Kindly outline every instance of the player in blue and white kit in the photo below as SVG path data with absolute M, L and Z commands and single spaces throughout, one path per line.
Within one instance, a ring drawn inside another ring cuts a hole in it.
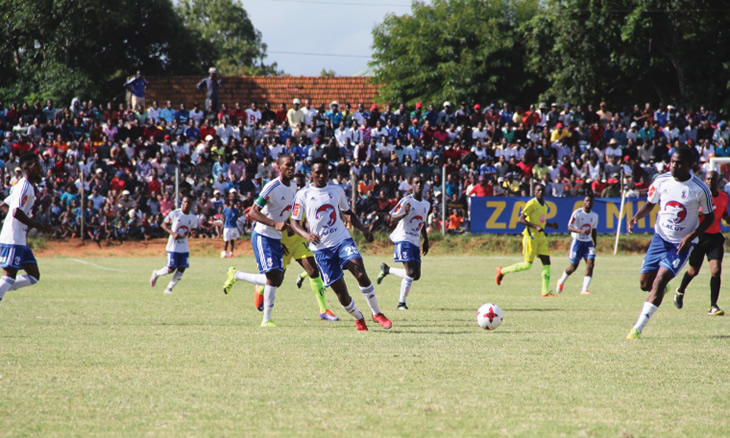
M 693 161 L 692 151 L 684 146 L 675 150 L 670 160 L 670 172 L 658 176 L 650 186 L 646 203 L 641 206 L 629 223 L 630 234 L 635 224 L 651 212 L 655 205 L 659 205 L 654 234 L 642 264 L 640 282 L 642 291 L 650 291 L 637 322 L 627 336 L 628 339 L 639 339 L 643 329 L 662 301 L 669 281 L 679 273 L 687 261 L 692 248 L 697 240 L 714 221 L 705 219 L 700 223 L 699 217 L 713 213 L 711 191 L 702 181 L 690 172 Z
M 591 211 L 594 201 L 593 196 L 589 194 L 584 197 L 583 203 L 583 207 L 575 210 L 571 216 L 569 221 L 568 228 L 571 233 L 572 239 L 569 255 L 570 265 L 567 267 L 557 283 L 556 289 L 559 294 L 563 291 L 564 284 L 567 279 L 577 268 L 582 258 L 586 261 L 586 271 L 581 294 L 586 295 L 591 294 L 588 289 L 591 282 L 595 263 L 597 239 L 597 235 L 596 228 L 598 224 L 598 215 Z
M 406 300 L 413 282 L 419 280 L 421 275 L 421 236 L 423 236 L 423 255 L 427 255 L 429 248 L 428 237 L 424 225 L 430 209 L 430 203 L 423 199 L 422 195 L 424 183 L 422 177 L 417 176 L 412 180 L 413 194 L 407 196 L 400 200 L 390 213 L 391 223 L 397 223 L 397 228 L 390 234 L 390 240 L 395 244 L 394 253 L 394 262 L 403 263 L 405 268 L 392 268 L 385 263 L 381 264 L 380 271 L 377 278 L 377 283 L 380 284 L 385 276 L 392 274 L 402 278 L 400 292 L 400 297 L 398 305 L 398 310 L 407 310 Z
M 311 185 L 299 191 L 296 195 L 291 216 L 292 228 L 309 242 L 326 287 L 331 287 L 344 309 L 355 318 L 357 331 L 368 331 L 363 314 L 357 308 L 353 299 L 349 294 L 344 277 L 343 269 L 349 270 L 358 282 L 361 293 L 365 296 L 372 313 L 373 319 L 386 329 L 391 329 L 392 322 L 380 311 L 373 285 L 366 272 L 362 258 L 355 243 L 341 218 L 341 214 L 349 216 L 351 225 L 361 231 L 368 242 L 372 242 L 374 236 L 360 222 L 356 215 L 350 208 L 344 190 L 339 186 L 328 183 L 328 162 L 321 157 L 312 161 L 311 176 Z M 305 216 L 308 229 L 304 229 L 301 222 Z
M 222 211 L 224 218 L 224 228 L 223 232 L 224 244 L 224 250 L 221 257 L 227 257 L 232 258 L 235 247 L 235 242 L 240 235 L 238 227 L 238 222 L 240 211 L 236 207 L 233 199 L 225 200 L 225 206 Z M 228 250 L 230 245 L 230 251 Z
M 191 198 L 187 196 L 183 198 L 181 208 L 171 211 L 164 219 L 161 228 L 169 234 L 168 242 L 166 248 L 168 256 L 168 261 L 166 266 L 158 270 L 153 270 L 150 280 L 150 285 L 154 287 L 158 278 L 169 274 L 173 274 L 172 278 L 163 293 L 172 295 L 174 287 L 182 277 L 185 271 L 189 266 L 189 252 L 188 239 L 192 229 L 199 228 L 199 222 L 197 216 L 191 212 L 192 204 Z
M 294 174 L 295 162 L 292 156 L 281 154 L 277 160 L 280 173 L 279 178 L 271 181 L 264 186 L 249 213 L 250 217 L 256 222 L 251 236 L 251 243 L 260 274 L 247 273 L 238 271 L 233 267 L 229 268 L 226 281 L 222 290 L 227 294 L 238 279 L 257 285 L 264 285 L 264 303 L 262 327 L 277 327 L 272 318 L 272 311 L 276 295 L 276 289 L 281 285 L 284 276 L 283 255 L 281 244 L 282 232 L 290 229 L 288 221 L 297 187 L 292 181 Z
M 37 262 L 31 250 L 27 245 L 26 237 L 28 229 L 34 228 L 47 233 L 51 232 L 51 227 L 37 222 L 30 217 L 32 209 L 36 199 L 34 183 L 40 182 L 42 178 L 42 168 L 38 156 L 30 152 L 21 156 L 19 163 L 24 175 L 11 189 L 10 194 L 0 205 L 0 210 L 6 215 L 0 235 L 0 266 L 4 270 L 4 275 L 0 280 L 0 301 L 8 290 L 15 290 L 38 283 L 40 277 Z M 17 278 L 17 272 L 22 269 L 26 272 Z

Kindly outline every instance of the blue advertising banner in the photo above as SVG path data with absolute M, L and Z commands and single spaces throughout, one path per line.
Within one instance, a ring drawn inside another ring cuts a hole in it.
M 519 219 L 523 206 L 532 198 L 522 197 L 472 197 L 470 209 L 471 233 L 513 234 L 522 232 L 525 227 L 519 224 Z M 625 201 L 623 216 L 620 217 L 620 198 L 595 198 L 593 210 L 599 215 L 598 233 L 615 233 L 620 221 L 622 221 L 622 232 L 626 232 L 628 221 L 645 202 L 645 198 L 632 198 Z M 558 223 L 558 230 L 546 229 L 546 232 L 568 233 L 568 222 L 573 211 L 582 206 L 583 197 L 554 198 L 544 197 L 548 206 L 547 221 Z M 633 232 L 641 233 L 653 233 L 658 207 L 656 205 L 652 212 L 638 223 Z

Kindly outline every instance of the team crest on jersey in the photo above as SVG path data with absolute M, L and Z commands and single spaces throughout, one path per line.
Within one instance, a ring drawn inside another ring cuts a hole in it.
M 417 221 L 417 226 L 418 230 L 420 230 L 423 224 L 423 217 L 419 215 L 420 216 L 414 216 L 414 217 L 410 219 L 409 223 L 412 223 L 413 221 Z
M 674 214 L 675 218 L 670 220 L 674 223 L 678 224 L 684 221 L 686 217 L 687 213 L 687 209 L 684 205 L 677 201 L 669 201 L 665 206 L 664 210 Z
M 183 225 L 181 225 L 177 230 L 177 234 L 182 238 L 186 237 L 187 236 L 189 232 L 189 228 L 187 226 Z
M 329 220 L 325 226 L 330 227 L 335 224 L 337 217 L 335 208 L 329 204 L 325 204 L 318 208 L 316 212 L 315 219 L 320 219 L 320 214 L 324 215 L 329 214 Z

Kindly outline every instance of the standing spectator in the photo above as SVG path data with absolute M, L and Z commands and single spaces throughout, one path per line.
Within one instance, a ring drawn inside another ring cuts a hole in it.
M 212 67 L 208 70 L 209 76 L 200 81 L 197 85 L 197 89 L 201 90 L 206 87 L 206 98 L 205 107 L 208 112 L 215 115 L 218 111 L 219 105 L 219 89 L 223 87 L 222 82 L 218 77 L 216 68 Z
M 292 104 L 293 102 L 293 108 L 289 109 L 287 113 L 287 119 L 289 126 L 293 128 L 298 126 L 305 121 L 305 114 L 300 108 L 301 101 L 297 98 L 294 98 Z
M 140 104 L 142 108 L 145 108 L 145 98 L 144 96 L 148 85 L 148 81 L 143 77 L 142 72 L 138 70 L 133 78 L 127 81 L 124 85 L 131 93 L 131 102 L 130 107 L 136 109 Z
M 262 119 L 262 114 L 257 108 L 257 103 L 258 102 L 254 101 L 251 103 L 251 107 L 245 110 L 246 118 L 246 124 L 249 128 L 253 128 L 256 124 L 258 122 Z

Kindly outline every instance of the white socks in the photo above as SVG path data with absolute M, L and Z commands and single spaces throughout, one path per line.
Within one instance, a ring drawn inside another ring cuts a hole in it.
M 558 281 L 558 284 L 564 284 L 567 279 L 569 276 L 569 274 L 568 274 L 564 271 Z
M 16 280 L 12 278 L 5 276 L 3 276 L 0 280 L 0 301 L 4 297 L 5 293 L 13 286 Z
M 179 280 L 183 277 L 183 273 L 179 271 L 176 271 L 173 275 L 166 289 L 166 290 L 171 291 Z
M 376 296 L 374 291 L 374 287 L 372 283 L 366 287 L 359 287 L 360 291 L 366 298 L 369 306 L 373 315 L 375 315 L 381 312 L 379 308 Z
M 658 308 L 658 307 L 653 304 L 649 302 L 644 302 L 641 313 L 636 323 L 633 328 L 637 329 L 640 333 L 649 321 L 649 320 Z
M 246 281 L 253 284 L 260 285 L 265 285 L 267 280 L 265 274 L 255 274 L 238 271 L 235 274 L 235 280 Z
M 276 291 L 277 287 L 269 285 L 265 285 L 264 290 L 264 299 L 263 322 L 272 321 L 272 311 L 274 306 L 274 302 L 276 297 Z M 266 275 L 260 274 L 260 275 L 264 276 Z M 253 275 L 251 274 L 245 274 L 248 275 Z
M 351 302 L 350 304 L 346 306 L 342 306 L 344 310 L 354 317 L 356 320 L 360 320 L 364 318 L 363 314 L 359 311 L 355 304 L 355 300 L 351 298 Z
M 393 267 L 389 268 L 389 273 L 401 278 L 406 278 L 406 270 L 402 268 L 391 268 Z
M 410 277 L 407 277 L 407 276 L 402 279 L 400 291 L 400 297 L 399 302 L 404 303 L 406 302 L 407 297 L 409 294 L 413 281 L 414 280 Z
M 583 282 L 582 292 L 586 292 L 587 291 L 592 279 L 592 277 L 591 277 L 585 276 Z
M 13 291 L 25 287 L 30 286 L 38 282 L 38 278 L 25 274 L 16 278 L 15 283 L 11 286 L 9 290 Z
M 170 274 L 170 273 L 167 267 L 164 267 L 160 269 L 156 271 L 155 270 L 155 275 L 158 277 L 164 276 Z

